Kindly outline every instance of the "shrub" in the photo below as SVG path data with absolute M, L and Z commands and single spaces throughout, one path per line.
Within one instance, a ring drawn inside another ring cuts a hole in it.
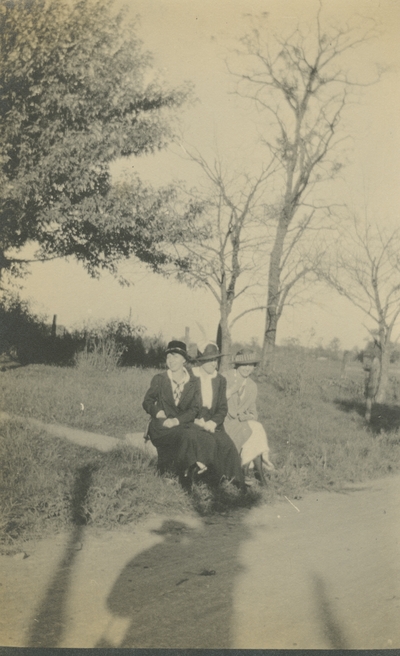
M 89 338 L 86 342 L 84 349 L 76 354 L 74 360 L 76 366 L 81 369 L 96 369 L 100 371 L 112 371 L 119 365 L 124 351 L 123 347 L 119 347 L 114 339 L 106 336 L 92 340 Z
M 65 332 L 64 335 L 53 335 L 51 326 L 46 323 L 46 317 L 37 315 L 33 313 L 28 302 L 20 300 L 16 294 L 5 294 L 0 304 L 0 354 L 10 355 L 22 365 L 36 363 L 66 365 L 72 364 L 77 345 L 72 336 Z
M 13 294 L 9 294 L 4 296 L 0 303 L 0 352 L 10 354 L 17 358 L 23 364 L 34 362 L 44 362 L 46 359 L 46 343 L 48 340 L 49 334 L 43 318 L 37 316 L 32 313 L 28 303 L 20 300 L 19 297 Z
M 103 371 L 120 366 L 136 366 L 157 368 L 163 366 L 165 359 L 165 342 L 161 336 L 145 336 L 145 327 L 133 325 L 129 320 L 120 320 L 114 319 L 96 326 L 79 329 L 70 333 L 65 330 L 63 335 L 53 334 L 52 328 L 46 321 L 46 317 L 41 317 L 33 313 L 28 302 L 20 300 L 16 294 L 7 294 L 0 303 L 0 355 L 5 353 L 13 357 L 22 365 L 33 364 L 54 364 L 62 366 L 77 365 L 84 368 L 97 368 Z
M 159 367 L 163 365 L 165 360 L 165 343 L 160 336 L 151 337 L 145 335 L 145 327 L 132 324 L 129 320 L 119 320 L 113 319 L 104 324 L 82 329 L 74 332 L 73 337 L 79 350 L 74 361 L 81 366 L 91 366 L 106 370 L 117 366 L 126 367 L 130 366 L 151 367 Z

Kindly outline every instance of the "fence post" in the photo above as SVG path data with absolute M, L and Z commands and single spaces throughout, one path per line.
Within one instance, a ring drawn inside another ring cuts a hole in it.
M 51 337 L 54 338 L 56 337 L 56 330 L 57 316 L 55 313 L 53 316 L 53 319 L 51 331 Z

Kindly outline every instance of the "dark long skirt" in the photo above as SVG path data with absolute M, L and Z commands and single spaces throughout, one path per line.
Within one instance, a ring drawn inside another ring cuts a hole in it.
M 195 424 L 190 426 L 186 434 L 185 439 L 181 446 L 182 462 L 185 468 L 189 468 L 193 463 L 200 462 L 207 466 L 209 472 L 207 480 L 210 476 L 213 481 L 217 483 L 224 477 L 240 485 L 244 482 L 241 464 L 240 457 L 234 443 L 224 430 L 218 430 L 214 433 L 210 433 Z
M 184 441 L 182 441 L 180 452 L 180 465 L 184 470 L 188 469 L 197 462 L 201 462 L 209 468 L 213 466 L 216 459 L 217 443 L 214 435 L 206 431 L 195 424 L 191 424 L 187 429 Z
M 179 474 L 185 465 L 185 460 L 187 448 L 186 443 L 189 427 L 185 425 L 179 425 L 172 428 L 167 428 L 163 426 L 164 419 L 153 419 L 150 422 L 147 432 L 153 445 L 156 447 L 158 455 L 157 469 L 161 475 L 168 472 Z
M 224 477 L 240 485 L 244 483 L 240 457 L 234 443 L 224 430 L 218 430 L 213 434 L 194 424 L 181 425 L 171 428 L 164 428 L 162 419 L 151 419 L 147 432 L 153 444 L 157 449 L 158 455 L 157 470 L 162 474 L 169 472 L 180 475 L 199 461 L 208 467 L 211 479 L 215 482 L 219 482 Z
M 244 477 L 239 454 L 234 443 L 224 429 L 220 431 L 216 431 L 215 435 L 217 444 L 216 453 L 215 466 L 217 474 L 220 478 L 224 477 L 240 485 L 244 485 Z

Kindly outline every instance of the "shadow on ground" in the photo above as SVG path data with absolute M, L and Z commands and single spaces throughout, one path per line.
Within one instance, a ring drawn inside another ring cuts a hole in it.
M 66 620 L 66 609 L 73 565 L 80 547 L 86 519 L 83 515 L 82 508 L 90 487 L 93 470 L 93 466 L 88 465 L 78 470 L 73 491 L 71 505 L 72 519 L 74 526 L 65 548 L 65 552 L 49 585 L 44 597 L 35 613 L 29 630 L 27 642 L 27 647 L 58 647 L 63 636 Z
M 174 649 L 196 648 L 228 649 L 231 645 L 231 629 L 233 602 L 233 585 L 240 568 L 238 561 L 238 545 L 248 537 L 240 516 L 227 518 L 218 517 L 207 521 L 203 530 L 195 530 L 180 521 L 165 521 L 159 531 L 153 531 L 164 537 L 162 542 L 141 553 L 126 565 L 115 582 L 106 601 L 107 608 L 116 623 L 127 620 L 124 634 L 117 644 L 108 637 L 113 628 L 112 621 L 95 647 L 100 648 L 153 648 L 158 647 Z
M 318 619 L 324 636 L 331 649 L 349 649 L 348 642 L 344 634 L 344 630 L 335 613 L 332 596 L 328 594 L 327 586 L 323 578 L 318 574 L 312 575 L 315 602 L 316 614 Z
M 140 552 L 133 531 L 131 554 L 136 554 L 130 561 L 122 560 L 119 569 L 113 561 L 111 569 L 119 573 L 102 591 L 100 603 L 102 620 L 98 627 L 89 613 L 87 631 L 94 636 L 92 647 L 169 648 L 215 648 L 228 649 L 231 645 L 231 630 L 233 610 L 233 589 L 235 580 L 241 569 L 238 560 L 239 546 L 250 534 L 243 524 L 245 509 L 240 509 L 204 519 L 200 529 L 195 529 L 183 521 L 165 519 L 158 529 L 150 531 L 160 541 Z M 27 647 L 57 648 L 66 644 L 75 646 L 74 626 L 85 621 L 85 611 L 76 617 L 73 600 L 78 590 L 89 590 L 88 573 L 84 570 L 78 581 L 76 575 L 82 562 L 80 554 L 83 541 L 86 521 L 83 512 L 84 503 L 91 485 L 93 464 L 79 469 L 73 490 L 71 511 L 74 525 L 57 568 L 31 620 L 25 643 Z
M 375 433 L 397 430 L 400 426 L 400 406 L 396 406 L 383 404 L 375 404 L 372 409 L 371 420 L 368 425 L 371 430 Z M 353 400 L 336 400 L 335 402 L 336 406 L 344 412 L 351 413 L 356 412 L 360 417 L 365 418 L 365 403 Z

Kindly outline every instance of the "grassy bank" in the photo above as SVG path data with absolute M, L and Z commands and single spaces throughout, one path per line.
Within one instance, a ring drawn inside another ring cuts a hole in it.
M 294 498 L 309 490 L 338 489 L 347 482 L 363 481 L 400 471 L 400 408 L 394 403 L 375 407 L 371 424 L 367 426 L 363 420 L 362 371 L 359 367 L 346 378 L 341 378 L 339 364 L 306 358 L 280 357 L 273 374 L 258 379 L 260 419 L 267 429 L 276 471 L 270 474 L 268 490 L 252 492 L 245 501 L 240 500 L 234 490 L 228 488 L 215 495 L 201 485 L 190 498 L 181 490 L 176 481 L 156 477 L 154 463 L 132 447 L 125 446 L 106 454 L 48 437 L 18 422 L 4 422 L 0 425 L 2 506 L 1 541 L 8 543 L 59 529 L 78 522 L 109 528 L 133 523 L 149 513 L 175 513 L 190 510 L 208 513 L 264 501 L 269 502 L 283 495 Z M 140 402 L 154 372 L 140 369 L 123 369 L 106 372 L 33 365 L 0 373 L 0 409 L 14 415 L 25 416 L 118 437 L 144 429 L 147 419 Z M 396 399 L 397 382 L 394 378 L 389 398 Z
M 93 525 L 106 528 L 136 522 L 150 513 L 167 512 L 178 513 L 189 509 L 189 501 L 174 480 L 169 484 L 155 475 L 154 467 L 149 467 L 149 458 L 129 447 L 122 447 L 108 453 L 100 453 L 93 449 L 76 446 L 66 441 L 50 438 L 33 429 L 25 427 L 17 422 L 6 422 L 1 425 L 2 496 L 1 537 L 3 543 L 12 543 L 26 537 L 38 537 L 66 527 L 73 523 Z
M 44 365 L 30 365 L 0 374 L 0 409 L 14 415 L 33 418 L 48 422 L 55 422 L 81 429 L 105 434 L 116 437 L 123 437 L 126 433 L 144 430 L 147 420 L 141 404 L 154 371 L 137 368 L 116 368 L 109 372 L 86 368 L 51 367 Z
M 260 419 L 267 428 L 274 463 L 278 469 L 273 478 L 278 493 L 301 494 L 306 490 L 339 489 L 345 483 L 365 480 L 400 471 L 400 408 L 393 406 L 375 406 L 371 424 L 367 425 L 364 419 L 365 410 L 362 371 L 356 370 L 352 378 L 341 379 L 339 363 L 322 363 L 305 358 L 278 363 L 277 372 L 259 384 L 259 397 Z

